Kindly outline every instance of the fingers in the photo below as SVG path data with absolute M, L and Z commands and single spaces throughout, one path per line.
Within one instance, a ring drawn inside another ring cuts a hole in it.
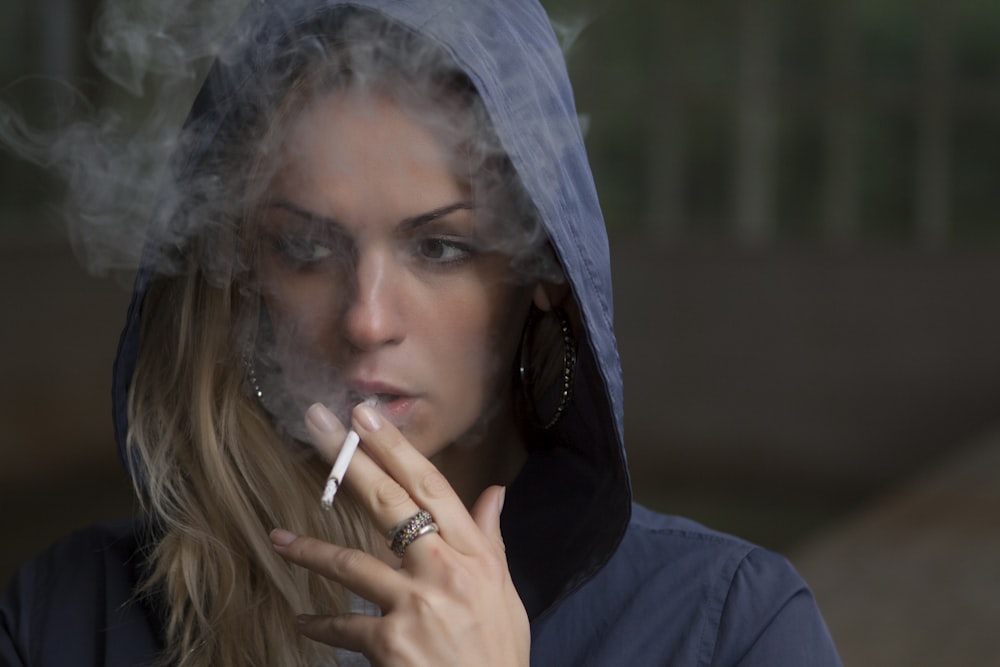
M 347 430 L 337 417 L 328 409 L 318 403 L 310 407 L 306 413 L 306 424 L 312 437 L 313 444 L 324 460 L 329 464 L 333 464 L 347 436 Z
M 358 450 L 344 479 L 344 484 L 367 511 L 381 533 L 385 533 L 390 529 L 418 512 L 421 508 L 405 488 L 388 474 L 363 450 Z
M 363 448 L 354 455 L 349 469 L 343 476 L 343 483 L 366 510 L 380 532 L 388 532 L 423 509 L 432 514 L 439 533 L 422 535 L 406 551 L 435 549 L 442 538 L 453 549 L 465 555 L 503 554 L 503 544 L 499 527 L 499 516 L 504 492 L 498 487 L 485 491 L 471 515 L 441 472 L 424 456 L 414 448 L 393 424 L 371 406 L 362 404 L 355 407 L 352 416 L 352 428 L 360 436 Z M 316 404 L 307 411 L 307 423 L 316 448 L 332 459 L 340 449 L 345 432 L 344 426 L 322 405 Z
M 491 486 L 484 490 L 470 511 L 474 521 L 482 532 L 499 552 L 506 552 L 500 526 L 500 520 L 505 498 L 506 488 L 501 486 Z
M 403 589 L 405 582 L 400 574 L 375 557 L 358 550 L 345 548 L 310 537 L 300 536 L 282 529 L 274 529 L 270 536 L 275 551 L 288 561 L 306 568 L 322 576 L 342 584 L 361 597 L 370 601 L 382 608 L 391 608 L 395 596 L 389 593 Z M 392 579 L 399 579 L 396 585 L 392 585 Z
M 422 507 L 403 485 L 362 451 L 356 451 L 350 463 L 349 469 L 342 476 L 343 483 L 361 503 L 373 520 L 380 532 L 384 533 L 416 514 Z M 307 411 L 306 420 L 313 442 L 319 451 L 333 460 L 341 449 L 346 432 L 342 424 L 322 404 L 316 403 Z M 384 433 L 393 433 L 409 449 L 421 459 L 423 464 L 436 472 L 433 466 L 406 442 L 395 428 L 387 428 Z M 354 429 L 363 437 L 367 437 L 355 420 Z M 373 418 L 368 417 L 366 422 L 370 427 L 373 423 Z M 442 478 L 448 492 L 452 492 Z
M 374 517 L 380 513 L 387 519 L 385 526 L 386 531 L 422 508 L 432 514 L 442 537 L 451 546 L 462 553 L 471 553 L 483 547 L 482 534 L 466 508 L 445 477 L 429 460 L 413 447 L 391 422 L 370 406 L 362 404 L 356 407 L 353 413 L 352 427 L 359 433 L 365 451 L 377 465 L 372 466 L 364 464 L 358 466 L 350 483 L 353 489 L 370 498 Z M 413 504 L 409 505 L 402 498 L 403 493 Z M 405 506 L 405 512 L 394 511 Z M 394 488 L 392 481 L 396 482 L 400 488 Z

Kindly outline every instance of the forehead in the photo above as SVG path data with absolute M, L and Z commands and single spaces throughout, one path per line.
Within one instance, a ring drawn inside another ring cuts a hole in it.
M 466 197 L 468 190 L 455 149 L 425 122 L 387 97 L 348 90 L 322 94 L 315 97 L 291 118 L 279 147 L 274 171 L 267 189 L 269 197 L 285 198 L 307 209 L 349 220 L 385 219 L 410 216 L 413 209 L 433 209 Z
M 440 161 L 450 157 L 459 143 L 456 130 L 440 114 L 431 109 L 415 109 L 381 93 L 351 87 L 346 89 L 316 94 L 305 101 L 300 110 L 291 117 L 284 131 L 280 155 L 284 160 L 331 160 L 348 157 L 358 160 L 368 159 L 382 161 L 397 159 Z
M 309 155 L 315 158 L 344 154 L 357 158 L 367 155 L 375 159 L 408 157 L 439 160 L 455 152 L 461 142 L 459 132 L 451 121 L 436 109 L 411 107 L 387 95 L 362 89 L 348 88 L 315 95 L 304 101 L 300 109 L 290 118 L 284 131 L 281 154 L 285 159 Z

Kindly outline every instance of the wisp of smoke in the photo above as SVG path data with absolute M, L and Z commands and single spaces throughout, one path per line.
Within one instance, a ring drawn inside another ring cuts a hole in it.
M 54 173 L 67 185 L 63 205 L 69 237 L 82 264 L 93 274 L 137 268 L 148 226 L 158 208 L 168 207 L 172 196 L 168 165 L 175 150 L 178 129 L 209 63 L 239 39 L 228 31 L 247 0 L 161 2 L 157 0 L 106 0 L 97 12 L 89 42 L 92 61 L 109 80 L 104 97 L 116 98 L 114 86 L 118 87 L 125 109 L 95 108 L 68 82 L 50 81 L 46 102 L 53 119 L 48 127 L 38 126 L 39 120 L 26 118 L 2 98 L 17 92 L 10 89 L 0 97 L 0 145 L 16 155 Z
M 481 105 L 455 117 L 426 102 L 441 83 L 435 72 L 458 68 L 432 39 L 415 39 L 408 30 L 363 18 L 310 27 L 290 12 L 297 2 L 270 2 L 265 27 L 253 20 L 236 21 L 241 14 L 252 16 L 265 5 L 259 0 L 105 0 L 97 14 L 89 46 L 95 65 L 113 83 L 129 111 L 101 109 L 78 103 L 59 113 L 55 127 L 41 129 L 0 103 L 0 144 L 24 158 L 58 173 L 67 184 L 65 210 L 70 238 L 84 266 L 93 273 L 136 270 L 142 261 L 153 273 L 170 274 L 189 265 L 193 239 L 238 233 L 266 184 L 272 125 L 279 124 L 284 96 L 310 63 L 329 61 L 336 77 L 340 66 L 354 86 L 379 85 L 387 70 L 393 97 L 469 160 L 479 197 L 491 203 L 502 199 L 497 220 L 515 220 L 490 238 L 491 250 L 510 256 L 516 281 L 561 280 L 561 273 L 527 193 L 509 176 L 513 169 Z M 281 376 L 296 367 L 315 369 L 313 361 L 279 354 L 259 331 L 250 331 L 242 338 L 256 341 L 261 379 L 272 389 L 270 410 L 282 423 L 301 424 L 302 401 L 281 393 Z M 251 263 L 234 268 L 232 256 L 219 261 L 211 243 L 193 246 L 209 249 L 193 259 L 207 275 L 240 280 L 253 273 Z M 329 381 L 337 369 L 316 371 L 308 400 L 344 402 L 344 391 Z M 578 128 L 537 119 L 557 150 L 576 141 Z M 591 19 L 581 17 L 556 23 L 567 51 Z M 239 291 L 252 295 L 257 288 L 250 279 Z M 555 157 L 539 156 L 540 172 Z M 338 31 L 336 39 L 327 39 L 326 28 Z M 462 9 L 475 12 L 475 2 Z

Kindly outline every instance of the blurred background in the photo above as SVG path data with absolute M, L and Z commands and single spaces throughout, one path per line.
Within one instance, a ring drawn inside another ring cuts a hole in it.
M 626 435 L 638 500 L 662 511 L 686 515 L 785 553 L 811 583 L 847 665 L 995 665 L 1000 646 L 1000 415 L 1000 4 L 987 0 L 738 0 L 548 1 L 564 42 L 611 236 L 618 331 L 626 386 Z M 128 300 L 128 275 L 89 276 L 76 258 L 60 218 L 61 185 L 44 170 L 0 152 L 0 533 L 0 579 L 6 580 L 18 563 L 73 527 L 132 513 L 133 502 L 115 453 L 110 420 L 110 368 Z M 141 115 L 144 103 L 103 81 L 86 56 L 96 0 L 5 0 L 0 6 L 0 102 L 44 127 L 67 122 L 35 90 L 37 82 L 68 81 L 96 108 L 111 103 Z

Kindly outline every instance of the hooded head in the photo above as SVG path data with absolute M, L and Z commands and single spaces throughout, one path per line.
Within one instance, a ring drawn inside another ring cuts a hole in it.
M 317 399 L 339 408 L 374 393 L 402 414 L 423 387 L 385 381 L 350 362 L 368 347 L 409 333 L 407 315 L 428 324 L 415 357 L 433 361 L 455 386 L 441 396 L 463 418 L 449 417 L 452 430 L 425 432 L 447 420 L 414 421 L 410 435 L 418 447 L 490 432 L 496 411 L 513 410 L 530 454 L 508 493 L 503 525 L 511 571 L 530 615 L 535 616 L 598 569 L 611 554 L 628 521 L 630 496 L 622 443 L 621 373 L 614 338 L 607 239 L 561 52 L 543 9 L 534 0 L 405 2 L 400 0 L 253 2 L 230 48 L 215 63 L 185 125 L 175 163 L 173 189 L 151 231 L 115 366 L 114 403 L 117 441 L 139 488 L 174 504 L 178 490 L 159 478 L 167 457 L 185 485 L 193 470 L 217 465 L 195 449 L 179 456 L 169 439 L 137 458 L 131 448 L 138 432 L 184 433 L 217 440 L 235 474 L 217 482 L 267 516 L 267 495 L 241 491 L 239 477 L 254 480 L 264 469 L 239 449 L 248 422 L 295 442 L 304 406 Z M 542 428 L 534 416 L 551 414 L 566 389 L 560 376 L 543 392 L 518 399 L 519 365 L 563 365 L 565 340 L 524 350 L 531 303 L 545 311 L 558 302 L 568 313 L 576 361 L 571 402 L 551 428 Z M 167 410 L 154 415 L 142 409 L 152 403 L 169 404 L 187 424 L 179 428 Z M 366 296 L 392 294 L 388 302 Z

